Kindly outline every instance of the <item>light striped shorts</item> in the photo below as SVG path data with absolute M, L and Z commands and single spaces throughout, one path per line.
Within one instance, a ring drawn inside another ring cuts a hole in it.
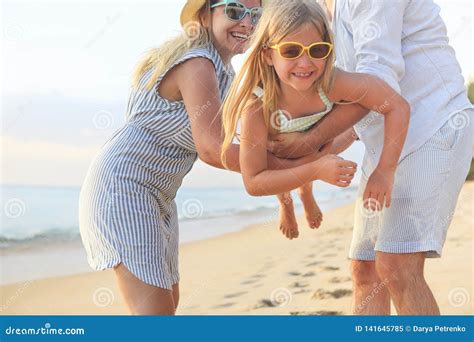
M 366 154 L 362 167 L 362 179 L 356 204 L 354 230 L 349 254 L 349 258 L 355 260 L 375 260 L 376 251 L 388 253 L 407 253 L 426 252 L 428 258 L 440 257 L 448 229 L 454 213 L 458 197 L 467 175 L 472 157 L 472 132 L 474 111 L 466 110 L 461 113 L 463 117 L 448 120 L 421 148 L 403 158 L 399 163 L 395 176 L 391 207 L 378 212 L 372 212 L 364 209 L 362 198 L 368 179 L 374 168 Z

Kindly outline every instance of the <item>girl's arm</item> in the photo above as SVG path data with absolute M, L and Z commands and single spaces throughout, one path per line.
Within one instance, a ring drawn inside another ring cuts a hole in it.
M 223 165 L 220 156 L 223 139 L 222 130 L 221 115 L 220 111 L 221 103 L 219 96 L 218 82 L 215 76 L 215 71 L 213 63 L 209 60 L 205 58 L 193 58 L 177 66 L 173 71 L 173 77 L 176 81 L 190 119 L 192 129 L 193 139 L 200 159 L 207 164 L 220 169 L 226 169 Z M 279 158 L 267 151 L 268 164 L 270 169 L 285 169 L 297 166 L 315 160 L 321 156 L 317 151 L 305 157 L 293 160 Z M 239 153 L 240 149 L 239 145 L 232 145 L 227 153 L 227 160 L 229 168 L 233 171 L 240 172 Z
M 336 70 L 334 86 L 329 95 L 330 99 L 334 101 L 340 101 L 355 102 L 366 108 L 377 112 L 384 115 L 384 144 L 381 156 L 377 167 L 369 180 L 364 196 L 364 202 L 370 198 L 376 200 L 380 210 L 385 203 L 388 208 L 391 202 L 391 191 L 393 184 L 394 175 L 404 144 L 408 130 L 410 115 L 410 104 L 392 88 L 388 84 L 377 77 L 365 74 L 350 73 L 339 70 Z
M 304 184 L 314 180 L 319 179 L 341 187 L 347 187 L 354 176 L 357 165 L 350 161 L 346 161 L 334 155 L 327 155 L 317 160 L 310 163 L 285 170 L 271 170 L 268 168 L 267 153 L 267 144 L 268 132 L 259 100 L 256 100 L 248 106 L 241 119 L 241 134 L 240 159 L 241 171 L 246 189 L 250 195 L 257 196 L 273 195 L 293 190 Z

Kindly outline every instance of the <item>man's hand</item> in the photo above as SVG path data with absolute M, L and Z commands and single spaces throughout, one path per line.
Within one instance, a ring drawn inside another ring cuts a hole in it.
M 391 196 L 393 188 L 394 178 L 395 171 L 391 169 L 386 169 L 377 167 L 369 178 L 365 191 L 363 195 L 364 207 L 373 211 L 381 211 L 385 205 L 385 207 L 389 208 L 391 204 Z
M 289 158 L 294 159 L 303 157 L 320 150 L 321 145 L 316 145 L 310 141 L 309 136 L 306 132 L 297 132 L 293 133 L 287 133 L 275 135 L 268 143 L 268 150 L 276 156 L 280 158 Z

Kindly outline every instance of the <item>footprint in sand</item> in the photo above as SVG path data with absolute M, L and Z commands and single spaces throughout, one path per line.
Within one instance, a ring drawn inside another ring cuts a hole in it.
M 288 275 L 294 276 L 298 276 L 302 274 L 301 273 L 296 271 L 290 271 L 292 272 L 288 272 Z
M 277 305 L 273 302 L 272 301 L 267 299 L 262 299 L 264 300 L 259 300 L 261 301 L 250 309 L 257 309 L 269 307 L 276 307 Z
M 322 289 L 318 289 L 313 295 L 310 299 L 324 299 L 333 298 L 338 299 L 344 297 L 351 296 L 352 292 L 352 290 L 348 289 L 340 289 L 333 291 L 329 291 Z
M 267 277 L 266 276 L 266 275 L 258 273 L 259 274 L 256 274 L 252 276 L 251 277 L 251 278 L 255 278 L 259 279 Z
M 319 265 L 325 263 L 322 261 L 314 261 L 316 262 L 313 262 L 306 264 L 305 268 L 306 267 L 311 267 Z
M 213 309 L 226 308 L 231 307 L 235 305 L 235 303 L 226 303 L 218 305 L 212 307 Z
M 351 280 L 351 278 L 349 277 L 334 277 L 329 280 L 330 283 L 339 283 L 350 282 Z
M 224 298 L 228 298 L 227 299 L 239 297 L 243 295 L 249 293 L 246 291 L 242 291 L 244 292 L 239 292 L 231 294 L 225 295 Z
M 312 291 L 308 289 L 301 289 L 292 293 L 295 295 L 307 293 Z
M 309 286 L 309 284 L 300 282 L 295 282 L 291 284 L 290 283 L 289 288 L 304 288 Z
M 241 281 L 241 285 L 249 285 L 257 283 L 259 279 L 249 279 L 251 280 L 246 280 L 242 282 Z
M 337 271 L 341 269 L 339 267 L 327 266 L 326 267 L 322 267 L 321 270 L 324 271 Z
M 303 277 L 311 277 L 316 276 L 316 273 L 311 271 L 311 272 L 304 273 L 302 276 Z
M 325 316 L 340 315 L 344 315 L 344 312 L 338 311 L 323 311 L 308 312 L 304 311 L 290 312 L 290 315 L 295 316 Z

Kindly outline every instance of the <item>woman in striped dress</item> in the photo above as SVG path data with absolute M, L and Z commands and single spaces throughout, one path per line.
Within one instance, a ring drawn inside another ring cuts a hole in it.
M 181 14 L 181 21 L 185 34 L 166 43 L 159 48 L 150 52 L 137 68 L 127 110 L 126 124 L 109 139 L 91 165 L 81 191 L 79 207 L 80 230 L 90 266 L 97 270 L 114 269 L 119 288 L 131 314 L 174 314 L 179 301 L 178 245 L 179 241 L 177 210 L 174 200 L 183 179 L 198 158 L 214 167 L 225 169 L 220 159 L 222 140 L 222 128 L 219 110 L 234 76 L 230 61 L 232 57 L 245 51 L 249 35 L 253 32 L 262 10 L 260 0 L 221 1 L 211 0 L 188 0 Z M 286 169 L 312 161 L 320 157 L 321 152 L 315 152 L 301 159 L 281 159 L 268 152 L 269 168 Z M 239 146 L 234 144 L 227 153 L 229 169 L 239 172 Z
M 176 206 L 174 199 L 184 177 L 190 170 L 198 157 L 207 163 L 220 168 L 221 122 L 217 115 L 234 75 L 230 61 L 233 56 L 243 53 L 249 36 L 253 31 L 262 11 L 260 0 L 223 1 L 189 0 L 182 11 L 181 20 L 185 34 L 166 43 L 159 48 L 151 51 L 137 68 L 128 106 L 126 124 L 114 134 L 104 146 L 90 167 L 81 191 L 79 210 L 81 236 L 87 253 L 89 265 L 97 270 L 114 268 L 118 284 L 129 310 L 133 314 L 175 314 L 179 295 L 178 252 L 178 223 Z M 231 156 L 234 171 L 238 171 L 238 151 Z

